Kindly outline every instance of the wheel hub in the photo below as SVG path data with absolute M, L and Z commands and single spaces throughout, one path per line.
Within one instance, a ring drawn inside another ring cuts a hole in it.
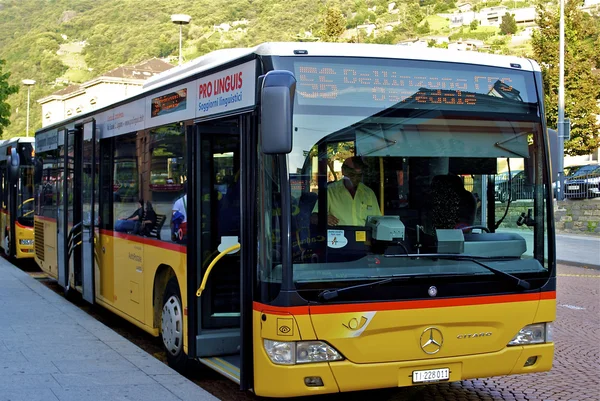
M 182 333 L 183 323 L 182 309 L 179 299 L 175 296 L 171 296 L 164 305 L 162 311 L 162 323 L 161 327 L 163 343 L 167 351 L 173 356 L 177 356 L 182 351 L 183 345 L 183 331 Z

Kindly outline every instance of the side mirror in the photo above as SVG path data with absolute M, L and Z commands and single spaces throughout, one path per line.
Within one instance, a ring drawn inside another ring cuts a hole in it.
M 8 157 L 8 180 L 11 185 L 14 185 L 19 176 L 20 158 L 15 148 L 11 148 L 11 153 Z
M 287 154 L 291 152 L 292 146 L 292 125 L 293 105 L 296 83 L 296 79 L 290 71 L 269 71 L 264 77 L 261 92 L 261 126 L 260 133 L 263 153 L 268 154 Z
M 547 129 L 549 146 L 550 158 L 551 175 L 553 183 L 557 179 L 559 171 L 558 166 L 559 168 L 559 160 L 561 156 L 559 153 L 559 144 L 558 131 L 551 129 Z

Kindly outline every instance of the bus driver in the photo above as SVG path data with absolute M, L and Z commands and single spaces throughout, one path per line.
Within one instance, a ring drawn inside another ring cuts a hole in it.
M 380 216 L 381 213 L 376 196 L 372 189 L 362 183 L 362 176 L 365 165 L 361 158 L 357 156 L 346 158 L 342 166 L 342 179 L 328 185 L 327 190 L 327 224 L 330 226 L 345 225 L 350 226 L 365 226 L 367 216 Z M 318 220 L 318 202 L 313 209 L 310 223 L 317 224 Z

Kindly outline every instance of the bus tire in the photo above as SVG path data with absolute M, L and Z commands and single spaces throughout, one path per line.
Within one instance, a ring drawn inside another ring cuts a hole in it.
M 8 233 L 6 233 L 5 239 L 3 244 L 5 256 L 10 259 L 12 256 L 10 250 L 11 243 L 10 242 L 10 234 Z
M 187 365 L 188 358 L 183 349 L 183 309 L 181 299 L 180 291 L 176 277 L 172 277 L 168 282 L 163 295 L 163 305 L 161 315 L 161 336 L 164 349 L 166 353 L 169 366 L 180 373 L 184 372 Z

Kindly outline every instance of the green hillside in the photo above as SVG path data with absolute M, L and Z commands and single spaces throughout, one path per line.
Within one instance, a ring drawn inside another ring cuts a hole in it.
M 41 107 L 34 101 L 62 88 L 69 83 L 81 83 L 121 65 L 134 64 L 153 57 L 169 58 L 176 64 L 179 44 L 179 28 L 169 21 L 172 14 L 184 13 L 192 17 L 190 25 L 184 27 L 183 55 L 186 61 L 216 49 L 226 47 L 248 47 L 265 41 L 326 40 L 395 43 L 406 39 L 431 35 L 450 37 L 460 32 L 460 38 L 479 38 L 482 34 L 497 44 L 492 51 L 503 52 L 511 51 L 506 43 L 496 36 L 498 29 L 484 33 L 481 28 L 464 27 L 459 30 L 450 30 L 448 20 L 435 14 L 457 10 L 453 0 L 408 0 L 392 3 L 386 0 L 231 0 L 226 2 L 210 0 L 172 0 L 168 2 L 140 0 L 0 0 L 0 59 L 6 60 L 5 70 L 11 73 L 10 83 L 19 84 L 24 78 L 35 79 L 37 83 L 31 90 L 31 132 L 41 126 Z M 20 92 L 8 98 L 12 108 L 11 125 L 5 129 L 4 138 L 23 134 L 25 130 L 27 92 L 22 86 Z M 357 34 L 357 25 L 371 23 L 377 26 L 376 35 Z M 497 1 L 476 0 L 472 2 L 476 6 L 501 4 Z M 325 21 L 328 9 L 334 16 L 326 30 Z M 506 1 L 507 6 L 521 6 L 520 2 Z M 521 46 L 519 54 L 529 51 L 527 46 Z

